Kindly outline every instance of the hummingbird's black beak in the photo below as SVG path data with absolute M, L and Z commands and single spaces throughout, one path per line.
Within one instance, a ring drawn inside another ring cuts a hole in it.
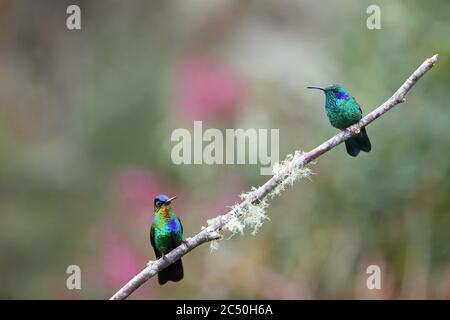
M 314 86 L 308 86 L 306 88 L 310 89 L 314 89 L 323 90 L 321 91 L 325 92 L 327 91 L 323 88 Z
M 174 196 L 170 198 L 164 203 L 169 203 L 173 200 L 177 198 L 178 197 Z

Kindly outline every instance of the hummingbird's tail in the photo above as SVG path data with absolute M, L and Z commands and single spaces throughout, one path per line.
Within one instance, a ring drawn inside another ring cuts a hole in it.
M 352 156 L 355 157 L 359 154 L 360 151 L 370 152 L 371 150 L 371 144 L 366 131 L 365 127 L 361 128 L 360 133 L 346 140 L 345 142 L 347 153 Z
M 164 284 L 168 281 L 172 281 L 176 282 L 181 280 L 182 278 L 183 280 L 184 274 L 183 267 L 181 259 L 177 260 L 177 261 L 170 265 L 166 268 L 158 273 L 158 281 L 160 285 Z

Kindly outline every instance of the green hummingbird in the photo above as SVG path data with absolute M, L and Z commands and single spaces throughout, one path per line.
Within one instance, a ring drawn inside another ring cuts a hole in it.
M 355 98 L 350 95 L 344 87 L 338 84 L 333 84 L 324 88 L 312 86 L 306 87 L 310 89 L 317 89 L 322 90 L 325 94 L 326 101 L 325 102 L 325 110 L 328 118 L 332 126 L 342 130 L 359 121 L 362 117 L 362 111 L 359 105 L 356 101 Z M 349 155 L 356 157 L 360 151 L 371 152 L 371 144 L 366 131 L 365 127 L 362 127 L 356 134 L 345 141 L 346 150 Z
M 165 258 L 165 254 L 177 247 L 183 242 L 183 227 L 180 219 L 174 215 L 172 208 L 171 203 L 176 197 L 176 196 L 170 198 L 165 195 L 157 195 L 154 200 L 154 218 L 150 230 L 150 241 L 156 256 L 158 259 L 162 257 Z M 168 281 L 172 281 L 176 282 L 183 279 L 184 273 L 181 259 L 180 259 L 158 273 L 158 281 L 161 286 Z

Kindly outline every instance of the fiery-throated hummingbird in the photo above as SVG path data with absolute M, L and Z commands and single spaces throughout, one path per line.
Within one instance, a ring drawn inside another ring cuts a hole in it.
M 176 197 L 176 196 L 170 198 L 165 195 L 157 195 L 154 200 L 154 218 L 150 230 L 150 241 L 155 253 L 157 259 L 162 257 L 164 258 L 166 254 L 178 246 L 183 242 L 183 227 L 179 218 L 174 215 L 172 208 L 171 203 Z M 172 281 L 176 282 L 181 280 L 184 275 L 182 261 L 181 258 L 158 273 L 158 281 L 161 286 L 168 281 Z
M 333 84 L 324 88 L 311 86 L 306 87 L 310 89 L 317 89 L 322 90 L 325 94 L 326 101 L 325 102 L 325 111 L 332 126 L 342 130 L 359 121 L 362 117 L 362 111 L 359 105 L 354 98 L 347 92 L 345 88 L 337 84 Z M 371 144 L 366 132 L 365 126 L 356 134 L 345 141 L 346 150 L 349 155 L 356 157 L 361 150 L 367 152 L 371 152 Z

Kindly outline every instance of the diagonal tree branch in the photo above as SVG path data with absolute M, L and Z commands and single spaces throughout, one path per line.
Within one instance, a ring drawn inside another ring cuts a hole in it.
M 438 54 L 424 61 L 390 98 L 380 106 L 365 116 L 357 123 L 342 131 L 336 135 L 307 153 L 296 152 L 293 158 L 279 171 L 268 180 L 265 184 L 251 192 L 251 196 L 232 208 L 229 212 L 216 218 L 205 228 L 166 255 L 166 259 L 162 258 L 153 262 L 133 278 L 111 297 L 111 300 L 120 300 L 126 298 L 149 279 L 168 266 L 195 248 L 204 243 L 215 240 L 220 239 L 221 235 L 218 231 L 227 224 L 232 217 L 238 216 L 252 206 L 266 200 L 267 196 L 288 179 L 297 170 L 303 168 L 309 163 L 355 134 L 363 127 L 369 124 L 391 109 L 396 105 L 405 101 L 405 97 L 408 92 L 414 85 L 425 73 L 431 69 L 438 59 Z

